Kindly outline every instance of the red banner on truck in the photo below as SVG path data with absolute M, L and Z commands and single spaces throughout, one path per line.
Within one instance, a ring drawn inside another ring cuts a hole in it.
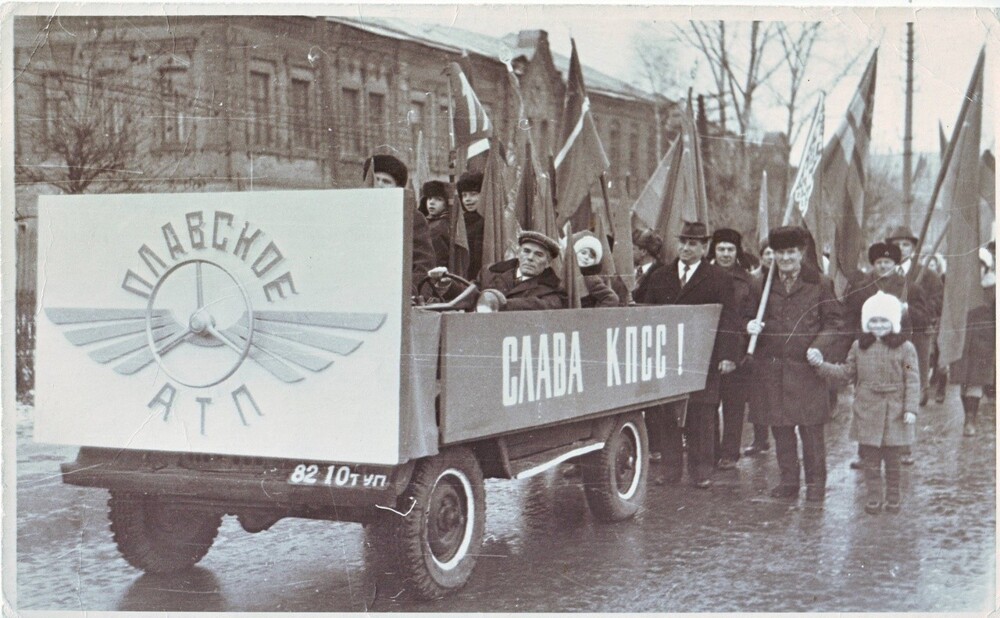
M 441 418 L 442 444 L 484 437 L 670 398 L 703 389 L 722 306 L 667 306 L 479 314 L 448 314 L 443 316 Z

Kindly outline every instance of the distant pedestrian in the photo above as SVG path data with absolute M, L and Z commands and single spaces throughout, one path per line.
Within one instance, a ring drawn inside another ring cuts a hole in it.
M 874 515 L 884 507 L 887 512 L 899 512 L 901 503 L 900 477 L 903 448 L 913 443 L 920 396 L 920 383 L 916 348 L 901 332 L 902 305 L 896 296 L 879 291 L 864 303 L 861 318 L 863 334 L 852 345 L 845 363 L 835 365 L 824 361 L 819 351 L 807 353 L 808 360 L 825 378 L 855 385 L 851 436 L 859 441 L 861 455 L 864 466 L 867 497 L 864 511 Z M 885 466 L 885 487 L 883 500 L 883 461 Z

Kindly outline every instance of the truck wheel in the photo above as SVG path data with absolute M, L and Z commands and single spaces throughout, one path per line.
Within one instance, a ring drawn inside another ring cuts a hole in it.
M 483 539 L 485 524 L 485 494 L 482 471 L 474 455 L 468 448 L 454 448 L 418 462 L 409 485 L 397 502 L 398 512 L 381 510 L 371 533 L 374 537 L 374 545 L 382 555 L 385 567 L 382 574 L 395 576 L 405 589 L 424 599 L 438 598 L 463 586 L 471 575 Z
M 168 573 L 188 569 L 202 559 L 211 547 L 221 524 L 221 514 L 174 506 L 153 496 L 137 493 L 112 491 L 109 503 L 110 527 L 119 551 L 129 564 L 148 573 Z
M 645 424 L 640 414 L 632 413 L 619 416 L 603 448 L 582 458 L 581 467 L 587 502 L 592 513 L 599 521 L 614 522 L 633 517 L 644 502 L 648 464 L 648 442 Z

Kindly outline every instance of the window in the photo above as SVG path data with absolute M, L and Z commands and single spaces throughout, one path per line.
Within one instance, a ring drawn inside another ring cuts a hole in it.
M 432 159 L 436 170 L 445 171 L 449 169 L 449 159 L 451 150 L 450 141 L 451 123 L 448 105 L 440 105 L 439 110 L 437 128 L 437 147 L 433 150 Z
M 309 80 L 292 78 L 291 83 L 290 102 L 291 143 L 294 148 L 312 148 L 314 144 L 313 113 L 311 102 L 311 84 Z
M 112 71 L 102 71 L 96 76 L 91 85 L 92 91 L 89 96 L 98 98 L 100 114 L 103 118 L 106 132 L 110 134 L 120 134 L 125 131 L 128 120 L 125 106 L 122 77 L 120 73 Z
M 271 76 L 267 73 L 255 71 L 251 71 L 249 75 L 250 131 L 250 140 L 253 145 L 260 146 L 269 146 L 272 142 L 271 109 Z
M 61 132 L 61 121 L 65 110 L 64 106 L 67 96 L 64 86 L 64 77 L 56 75 L 51 75 L 46 78 L 44 97 L 45 132 L 49 137 L 56 138 Z
M 636 177 L 642 173 L 640 167 L 640 143 L 638 134 L 634 132 L 630 134 L 629 145 L 629 167 L 628 172 L 631 176 Z
M 159 137 L 162 145 L 172 145 L 181 144 L 188 140 L 191 131 L 191 119 L 182 92 L 181 84 L 187 79 L 187 71 L 182 68 L 165 68 L 160 71 L 159 77 L 160 110 Z
M 621 159 L 620 146 L 621 135 L 618 123 L 613 121 L 609 132 L 608 149 L 608 154 L 611 166 L 611 174 L 614 175 L 620 170 L 620 163 Z
M 340 115 L 341 127 L 340 133 L 343 137 L 342 149 L 345 154 L 358 155 L 362 154 L 362 133 L 364 125 L 360 105 L 360 95 L 358 90 L 345 88 L 342 91 L 342 106 Z
M 419 101 L 411 101 L 410 108 L 407 114 L 407 122 L 411 132 L 411 138 L 414 145 L 416 145 L 419 134 L 423 130 L 424 138 L 424 147 L 428 152 L 433 149 L 430 140 L 430 136 L 424 122 L 424 103 Z
M 370 129 L 370 147 L 373 149 L 387 143 L 386 137 L 387 131 L 386 121 L 385 98 L 384 94 L 374 93 L 368 93 L 368 125 Z
M 656 136 L 654 132 L 651 132 L 647 138 L 647 162 L 646 171 L 647 177 L 651 177 L 659 163 L 656 150 Z

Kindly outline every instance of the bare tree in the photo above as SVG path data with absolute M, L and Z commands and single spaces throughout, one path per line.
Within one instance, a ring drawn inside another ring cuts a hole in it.
M 632 40 L 632 52 L 637 64 L 640 84 L 655 96 L 654 115 L 657 128 L 656 137 L 656 156 L 657 160 L 663 157 L 666 149 L 663 138 L 663 128 L 666 121 L 665 112 L 671 105 L 670 97 L 681 87 L 678 55 L 673 41 L 665 38 L 650 25 L 644 25 Z
M 96 192 L 133 192 L 149 190 L 151 181 L 168 174 L 176 165 L 158 159 L 153 152 L 157 140 L 163 140 L 165 106 L 191 106 L 175 93 L 162 90 L 156 98 L 149 91 L 150 86 L 160 86 L 162 78 L 148 58 L 127 54 L 128 43 L 121 42 L 115 33 L 97 27 L 86 29 L 64 43 L 46 40 L 20 63 L 17 83 L 21 96 L 29 96 L 26 90 L 33 90 L 35 115 L 19 119 L 19 143 L 15 166 L 17 184 L 47 184 L 69 194 Z M 185 186 L 198 185 L 196 180 L 181 180 Z M 124 53 L 108 53 L 111 49 Z

